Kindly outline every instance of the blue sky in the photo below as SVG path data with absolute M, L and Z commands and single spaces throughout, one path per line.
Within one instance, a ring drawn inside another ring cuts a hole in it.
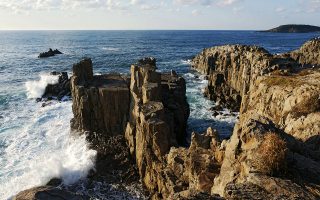
M 102 29 L 113 30 L 144 29 L 188 29 L 233 30 L 258 30 L 271 28 L 283 24 L 310 24 L 320 26 L 320 0 L 209 0 L 0 0 L 0 30 L 46 30 L 50 29 L 61 30 L 98 30 Z

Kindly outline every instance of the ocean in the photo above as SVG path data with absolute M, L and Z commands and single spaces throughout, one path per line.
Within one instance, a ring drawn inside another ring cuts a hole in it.
M 66 185 L 73 185 L 81 180 L 85 182 L 85 178 L 89 170 L 93 168 L 96 152 L 88 148 L 84 137 L 71 136 L 69 122 L 72 117 L 71 101 L 56 102 L 44 107 L 34 99 L 40 97 L 48 83 L 56 81 L 48 74 L 52 71 L 66 71 L 71 75 L 72 65 L 85 57 L 92 58 L 94 66 L 94 73 L 104 73 L 113 72 L 128 73 L 131 65 L 141 58 L 151 56 L 156 58 L 159 71 L 167 71 L 174 70 L 185 78 L 187 82 L 187 96 L 191 111 L 188 123 L 188 133 L 195 131 L 200 133 L 210 126 L 218 130 L 221 136 L 227 138 L 231 133 L 237 118 L 237 113 L 231 113 L 226 109 L 222 115 L 212 116 L 210 109 L 215 103 L 204 98 L 202 92 L 207 83 L 204 77 L 194 71 L 190 67 L 190 59 L 205 48 L 218 45 L 231 44 L 246 44 L 262 46 L 272 53 L 280 53 L 296 49 L 309 39 L 320 35 L 318 34 L 298 34 L 270 33 L 250 31 L 0 31 L 0 199 L 9 199 L 19 191 L 44 184 L 54 177 L 61 177 Z M 98 196 L 100 190 L 106 190 L 97 182 L 95 190 L 86 190 L 85 184 L 81 184 L 77 192 L 89 195 L 94 199 L 108 199 L 102 194 Z M 49 48 L 58 49 L 65 54 L 40 60 L 37 54 L 48 50 Z M 128 194 L 121 195 L 114 198 L 135 199 L 140 198 L 139 193 L 130 188 Z

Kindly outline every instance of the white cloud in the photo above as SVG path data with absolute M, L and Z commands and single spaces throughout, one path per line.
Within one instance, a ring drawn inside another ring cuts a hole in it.
M 0 0 L 0 8 L 3 8 L 11 10 L 15 12 L 19 12 L 35 10 L 60 10 L 81 9 L 98 9 L 119 10 L 123 10 L 128 9 L 130 4 L 135 5 L 140 4 L 141 0 Z
M 241 0 L 219 0 L 218 3 L 218 5 L 223 6 L 229 6 L 234 4 L 240 1 Z
M 62 10 L 83 10 L 106 9 L 111 11 L 114 10 L 128 10 L 132 9 L 149 10 L 153 10 L 158 9 L 162 7 L 172 7 L 172 9 L 176 9 L 180 7 L 180 6 L 195 5 L 203 6 L 207 7 L 212 6 L 230 6 L 234 4 L 244 0 L 0 0 L 0 9 L 8 10 L 12 11 L 16 13 L 24 12 L 30 12 L 38 10 L 45 10 L 49 11 Z
M 197 16 L 201 14 L 202 13 L 198 10 L 196 9 L 191 12 L 191 13 L 193 16 Z
M 286 9 L 282 7 L 278 7 L 274 10 L 278 13 L 282 13 L 286 11 Z
M 310 2 L 309 9 L 307 11 L 312 13 L 315 12 L 320 12 L 320 0 L 309 0 Z
M 242 1 L 244 0 L 173 0 L 174 3 L 180 5 L 196 5 L 209 6 L 213 5 L 224 6 L 229 6 L 233 5 L 238 2 Z
M 160 6 L 155 4 L 152 5 L 144 4 L 140 6 L 140 9 L 143 10 L 154 10 L 159 9 Z

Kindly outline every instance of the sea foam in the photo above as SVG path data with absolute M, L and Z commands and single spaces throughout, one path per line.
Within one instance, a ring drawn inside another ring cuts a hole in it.
M 1 187 L 0 194 L 0 199 L 7 199 L 21 191 L 33 187 L 44 185 L 52 178 L 61 178 L 66 185 L 71 184 L 87 176 L 89 170 L 93 168 L 95 163 L 96 151 L 89 149 L 84 136 L 77 136 L 70 135 L 70 126 L 69 122 L 72 117 L 71 102 L 54 103 L 43 108 L 38 104 L 31 102 L 24 106 L 26 107 L 25 111 L 15 118 L 17 120 L 21 119 L 26 120 L 23 116 L 28 116 L 27 121 L 21 122 L 21 126 L 3 131 L 2 132 L 0 127 L 0 133 L 5 136 L 5 147 L 1 153 L 0 166 L 1 170 L 0 183 Z
M 40 80 L 33 81 L 29 81 L 25 83 L 25 86 L 27 90 L 27 97 L 30 98 L 41 98 L 45 91 L 47 85 L 50 84 L 54 84 L 58 83 L 59 77 L 59 76 L 47 74 L 40 74 Z

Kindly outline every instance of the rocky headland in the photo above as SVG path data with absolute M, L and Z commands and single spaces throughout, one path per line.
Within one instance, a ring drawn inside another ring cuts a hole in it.
M 320 27 L 316 26 L 309 25 L 291 24 L 287 24 L 289 25 L 282 25 L 278 27 L 268 30 L 262 32 L 266 32 L 283 33 L 307 33 L 316 32 L 320 32 Z
M 208 77 L 208 85 L 204 94 L 222 106 L 241 113 L 230 139 L 222 140 L 214 127 L 209 127 L 205 133 L 192 133 L 191 144 L 186 143 L 186 133 L 187 121 L 190 112 L 186 97 L 186 81 L 175 72 L 165 73 L 157 72 L 155 58 L 146 58 L 131 66 L 131 76 L 116 74 L 94 75 L 91 59 L 86 59 L 74 65 L 71 80 L 71 88 L 74 117 L 71 121 L 71 129 L 78 134 L 86 134 L 89 143 L 98 153 L 95 170 L 88 177 L 92 179 L 106 179 L 112 182 L 127 183 L 141 181 L 150 199 L 313 199 L 320 199 L 320 69 L 320 39 L 315 39 L 307 42 L 298 50 L 279 55 L 273 55 L 261 47 L 240 45 L 229 45 L 210 48 L 204 50 L 192 60 L 192 67 Z M 36 199 L 37 191 L 53 190 L 50 186 L 31 189 L 18 195 L 15 199 Z M 74 199 L 84 198 L 74 194 Z M 69 191 L 61 191 L 66 195 L 70 195 Z

